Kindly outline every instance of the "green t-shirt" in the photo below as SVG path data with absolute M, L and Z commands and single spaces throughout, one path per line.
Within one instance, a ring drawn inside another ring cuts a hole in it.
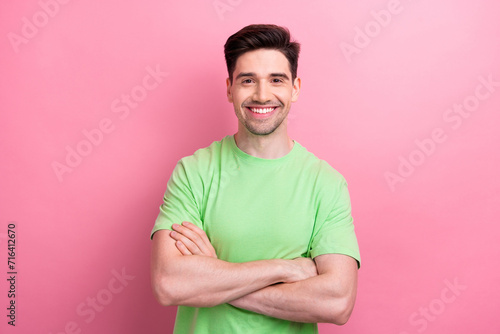
M 217 141 L 178 162 L 169 180 L 163 203 L 151 234 L 161 229 L 171 229 L 172 224 L 184 221 L 192 222 L 204 230 L 212 243 L 219 259 L 235 263 L 277 258 L 290 259 L 302 256 L 315 257 L 322 254 L 337 253 L 348 255 L 360 261 L 359 250 L 352 220 L 349 196 L 345 179 L 326 162 L 317 158 L 296 141 L 289 154 L 277 159 L 264 159 L 248 155 L 237 147 L 233 136 L 226 136 L 221 141 Z M 292 322 L 270 317 L 234 307 L 228 303 L 208 308 L 178 307 L 174 333 L 218 334 L 259 333 L 318 333 L 317 324 Z

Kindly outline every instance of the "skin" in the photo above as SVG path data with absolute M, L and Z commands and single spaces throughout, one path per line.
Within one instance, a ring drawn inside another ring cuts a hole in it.
M 273 284 L 284 282 L 290 283 L 306 279 L 317 275 L 316 268 L 312 260 L 304 258 L 289 260 L 278 259 L 257 261 L 242 263 L 232 263 L 220 260 L 213 256 L 213 248 L 206 253 L 196 252 L 189 256 L 184 256 L 178 247 L 182 249 L 182 245 L 209 245 L 208 238 L 203 241 L 187 229 L 181 233 L 165 230 L 160 230 L 155 233 L 153 239 L 151 270 L 151 276 L 154 295 L 162 305 L 182 305 L 196 307 L 210 307 L 229 302 Z M 182 244 L 177 243 L 174 236 L 182 240 Z
M 233 83 L 227 78 L 227 100 L 234 105 L 234 110 L 238 120 L 238 131 L 235 135 L 235 140 L 239 148 L 246 153 L 260 158 L 273 159 L 286 155 L 293 148 L 293 141 L 287 134 L 287 116 L 293 102 L 297 101 L 301 85 L 301 79 L 296 77 L 293 83 L 287 58 L 280 51 L 260 49 L 243 54 L 238 58 L 233 75 Z M 252 106 L 258 107 L 267 106 L 278 106 L 272 115 L 265 119 L 257 119 L 248 108 Z
M 315 269 L 308 278 L 293 282 L 271 285 L 230 301 L 231 305 L 273 317 L 298 322 L 327 322 L 342 325 L 347 322 L 352 312 L 355 302 L 357 286 L 357 262 L 351 257 L 340 254 L 325 254 L 318 256 L 314 259 Z M 195 225 L 185 221 L 181 225 L 174 225 L 170 237 L 175 240 L 178 251 L 184 256 L 205 256 L 213 258 L 218 257 L 205 232 Z M 309 259 L 298 258 L 292 261 Z
M 323 254 L 313 259 L 299 258 L 292 260 L 277 259 L 242 263 L 231 263 L 218 259 L 215 251 L 204 231 L 188 221 L 180 225 L 174 224 L 172 230 L 160 230 L 154 234 L 152 256 L 152 285 L 156 297 L 162 305 L 182 305 L 198 307 L 209 307 L 224 303 L 277 318 L 301 322 L 328 322 L 340 325 L 346 323 L 354 307 L 357 283 L 357 262 L 351 257 L 340 254 Z M 294 144 L 287 132 L 287 116 L 292 103 L 297 101 L 302 81 L 297 77 L 292 83 L 289 63 L 281 51 L 261 49 L 242 54 L 237 61 L 232 81 L 227 79 L 227 99 L 233 105 L 238 121 L 238 132 L 234 135 L 237 146 L 247 154 L 266 159 L 277 159 L 289 153 Z M 250 108 L 275 107 L 274 111 L 266 117 L 258 117 Z

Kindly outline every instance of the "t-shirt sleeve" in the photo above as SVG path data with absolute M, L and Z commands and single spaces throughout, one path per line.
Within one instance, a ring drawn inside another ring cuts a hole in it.
M 160 209 L 150 236 L 152 238 L 154 233 L 161 229 L 172 229 L 172 224 L 179 224 L 185 221 L 191 222 L 201 228 L 202 228 L 202 223 L 200 218 L 200 214 L 197 203 L 190 184 L 185 167 L 181 160 L 177 164 L 167 184 L 167 188 Z
M 314 232 L 311 244 L 311 258 L 324 254 L 344 254 L 353 257 L 358 263 L 358 269 L 360 265 L 360 254 L 356 235 L 355 234 L 353 220 L 351 213 L 351 203 L 346 181 L 342 178 L 331 191 L 334 195 L 327 201 L 330 203 L 321 203 L 328 208 L 324 212 L 329 212 L 323 222 L 318 222 Z

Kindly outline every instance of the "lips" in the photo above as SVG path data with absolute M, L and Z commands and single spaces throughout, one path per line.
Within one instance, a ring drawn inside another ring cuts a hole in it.
M 277 106 L 245 106 L 247 109 L 254 113 L 263 115 L 271 113 L 277 108 L 279 107 Z
M 264 108 L 260 107 L 248 107 L 251 111 L 256 113 L 263 114 L 271 112 L 277 108 L 275 107 L 268 107 Z

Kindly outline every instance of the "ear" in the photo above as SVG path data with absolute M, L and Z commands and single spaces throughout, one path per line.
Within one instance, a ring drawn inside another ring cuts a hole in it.
M 301 85 L 301 79 L 298 77 L 296 77 L 293 84 L 292 98 L 291 100 L 292 102 L 296 102 L 298 99 L 300 91 Z
M 233 103 L 233 99 L 231 89 L 231 83 L 229 78 L 227 78 L 226 80 L 227 92 L 226 90 L 227 96 L 227 98 L 228 102 Z

